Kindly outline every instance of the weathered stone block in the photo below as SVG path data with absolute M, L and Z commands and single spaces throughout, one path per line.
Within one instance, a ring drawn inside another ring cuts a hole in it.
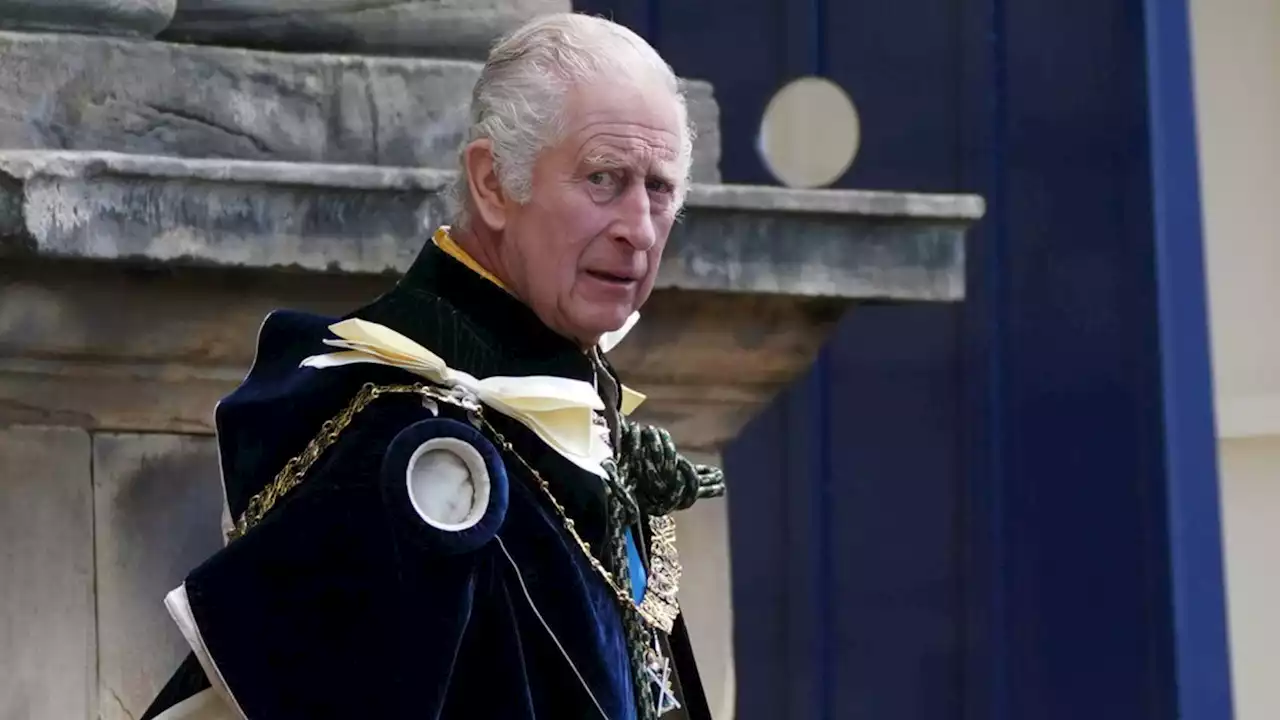
M 189 157 L 420 167 L 452 169 L 467 125 L 471 91 L 481 69 L 479 63 L 449 60 L 289 54 L 80 36 L 0 33 L 4 72 L 0 73 L 0 148 L 94 150 Z M 687 81 L 691 117 L 698 123 L 694 154 L 694 176 L 698 182 L 717 182 L 719 153 L 718 113 L 709 83 Z
M 51 422 L 89 428 L 211 433 L 213 426 L 212 410 L 220 399 L 235 389 L 244 373 L 242 369 L 199 372 L 180 365 L 156 368 L 130 364 L 0 358 L 0 422 L 46 423 Z
M 390 277 L 183 268 L 143 269 L 121 265 L 11 261 L 0 264 L 0 425 L 10 422 L 71 424 L 100 429 L 209 434 L 214 404 L 236 386 L 253 358 L 254 342 L 262 317 L 275 308 L 291 308 L 338 316 L 372 299 L 393 285 Z M 843 300 L 797 296 L 692 292 L 658 290 L 645 307 L 643 320 L 611 355 L 627 382 L 650 396 L 637 417 L 669 427 L 684 448 L 716 449 L 735 434 L 740 425 L 806 366 L 847 305 Z
M 398 273 L 407 268 L 431 229 L 448 220 L 442 193 L 454 175 L 444 171 L 183 159 L 103 153 L 61 153 L 0 151 L 0 253 L 49 258 L 373 274 Z M 657 287 L 688 290 L 857 298 L 956 300 L 963 294 L 964 231 L 983 211 L 981 199 L 965 196 L 929 196 L 853 191 L 805 191 L 711 185 L 693 187 L 685 217 L 672 232 Z
M 383 55 L 410 55 L 483 59 L 494 40 L 538 15 L 571 10 L 570 0 L 179 0 L 177 15 L 163 37 L 176 41 L 309 52 L 344 52 Z
M 190 570 L 222 547 L 221 530 L 222 497 L 214 439 L 166 435 L 96 434 L 93 440 L 93 471 L 99 635 L 98 644 L 99 701 L 98 716 L 101 720 L 130 720 L 139 717 L 188 651 L 184 640 L 163 606 L 164 595 L 181 583 Z
M 50 31 L 148 37 L 154 36 L 167 26 L 175 12 L 175 0 L 0 0 L 0 28 L 30 31 Z
M 0 206 L 20 204 L 25 228 L 0 224 L 0 246 L 69 259 L 111 259 L 250 268 L 298 269 L 307 271 L 383 274 L 407 269 L 433 226 L 444 221 L 446 210 L 441 191 L 452 176 L 442 171 L 416 171 L 368 166 L 323 166 L 288 163 L 252 163 L 122 155 L 34 153 L 0 164 Z
M 274 309 L 291 308 L 338 316 L 372 300 L 392 286 L 395 280 L 387 277 L 246 272 L 173 268 L 143 269 L 87 263 L 52 263 L 9 261 L 0 263 L 0 357 L 69 361 L 82 360 L 100 364 L 132 362 L 157 369 L 166 368 L 170 379 L 187 378 L 175 368 L 184 367 L 210 372 L 223 368 L 237 373 L 226 378 L 237 383 L 253 360 L 255 337 L 265 316 Z M 141 367 L 136 377 L 147 377 Z
M 95 632 L 92 482 L 90 472 L 90 438 L 82 429 L 10 426 L 0 428 L 0 718 L 16 720 L 80 720 L 91 717 L 95 686 Z
M 969 225 L 984 213 L 982 200 L 976 197 L 859 191 L 803 190 L 750 186 L 698 185 L 690 192 L 687 214 L 673 231 L 663 261 L 662 286 L 685 289 L 827 297 L 951 301 L 964 297 L 964 235 Z

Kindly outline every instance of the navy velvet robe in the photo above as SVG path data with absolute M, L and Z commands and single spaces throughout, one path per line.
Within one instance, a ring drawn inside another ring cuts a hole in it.
M 631 720 L 635 709 L 620 609 L 524 470 L 504 462 L 492 444 L 444 403 L 435 414 L 414 395 L 381 397 L 358 417 L 293 490 L 256 527 L 193 571 L 185 582 L 191 609 L 209 651 L 241 709 L 253 720 L 340 718 L 499 718 L 509 720 L 600 718 Z M 216 416 L 224 484 L 233 518 L 365 383 L 413 383 L 421 379 L 397 369 L 366 365 L 319 370 L 298 368 L 302 358 L 331 350 L 322 344 L 333 318 L 277 311 L 262 326 L 255 365 L 242 385 L 219 406 Z M 594 370 L 582 351 L 541 324 L 526 307 L 429 243 L 397 288 L 352 316 L 389 326 L 436 352 L 451 366 L 477 376 L 554 374 L 591 382 Z M 463 438 L 484 455 L 495 488 L 481 522 L 464 532 L 442 532 L 424 524 L 408 506 L 403 477 L 409 454 L 427 439 L 444 435 Z M 606 511 L 603 483 L 546 448 L 527 429 L 492 412 L 488 417 L 545 478 L 597 555 L 605 545 Z M 710 718 L 682 621 L 669 642 L 686 718 Z M 143 718 L 151 717 L 210 685 L 193 657 L 188 658 Z

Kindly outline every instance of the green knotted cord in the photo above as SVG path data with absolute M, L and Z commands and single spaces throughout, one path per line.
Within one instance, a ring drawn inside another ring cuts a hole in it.
M 664 429 L 649 425 L 643 425 L 623 419 L 621 430 L 621 446 L 618 452 L 621 473 L 635 493 L 636 502 L 642 515 L 665 515 L 691 507 L 697 500 L 722 496 L 725 492 L 724 473 L 720 468 L 693 463 L 679 453 L 670 434 Z
M 679 454 L 669 433 L 653 426 L 641 426 L 626 419 L 614 410 L 604 416 L 618 444 L 615 455 L 617 462 L 605 462 L 609 528 L 603 561 L 607 564 L 623 589 L 634 594 L 626 537 L 630 528 L 647 529 L 644 525 L 648 517 L 667 515 L 676 510 L 688 508 L 699 498 L 720 496 L 724 493 L 723 473 L 718 469 L 694 464 Z M 650 629 L 637 611 L 622 612 L 622 620 L 627 640 L 638 720 L 657 720 L 658 712 L 647 670 L 647 659 L 655 631 Z M 592 356 L 597 378 L 597 388 L 603 390 L 610 401 L 616 401 L 619 388 L 596 352 Z M 639 543 L 645 537 L 643 532 L 636 539 Z M 606 379 L 601 389 L 600 378 Z
M 693 463 L 679 453 L 669 433 L 663 429 L 622 419 L 618 465 L 607 463 L 610 533 L 607 558 L 616 577 L 629 592 L 633 588 L 625 533 L 651 515 L 666 515 L 692 506 L 698 499 L 722 496 L 725 491 L 723 470 Z M 646 656 L 650 643 L 650 630 L 636 612 L 623 613 L 639 720 L 656 720 L 657 712 L 646 668 Z

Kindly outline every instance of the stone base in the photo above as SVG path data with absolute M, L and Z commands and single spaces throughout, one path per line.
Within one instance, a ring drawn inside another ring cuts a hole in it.
M 422 167 L 452 169 L 467 125 L 471 91 L 482 67 L 477 63 L 445 60 L 288 54 L 71 35 L 34 35 L 0 32 L 0 148 L 91 150 L 190 157 Z M 699 132 L 694 148 L 694 177 L 697 182 L 719 182 L 718 110 L 708 82 L 685 81 L 691 116 Z
M 174 15 L 176 0 L 0 0 L 0 29 L 40 32 L 66 32 L 136 37 L 153 37 L 166 27 Z M 0 53 L 8 63 L 8 53 Z
M 174 20 L 162 37 L 172 41 L 300 52 L 334 52 L 379 55 L 437 57 L 483 60 L 494 41 L 535 16 L 572 10 L 569 0 L 181 0 Z
M 5 548 L 0 554 L 0 718 L 44 720 L 96 718 L 97 650 L 95 611 L 95 564 L 93 538 L 94 507 L 90 434 L 79 428 L 13 428 L 0 421 L 0 547 Z

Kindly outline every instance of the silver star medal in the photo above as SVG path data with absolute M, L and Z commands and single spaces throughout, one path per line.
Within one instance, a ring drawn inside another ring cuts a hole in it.
M 653 637 L 653 645 L 646 657 L 646 671 L 649 681 L 653 687 L 657 713 L 659 717 L 671 711 L 681 708 L 671 683 L 671 670 L 670 659 L 663 655 L 655 633 Z

